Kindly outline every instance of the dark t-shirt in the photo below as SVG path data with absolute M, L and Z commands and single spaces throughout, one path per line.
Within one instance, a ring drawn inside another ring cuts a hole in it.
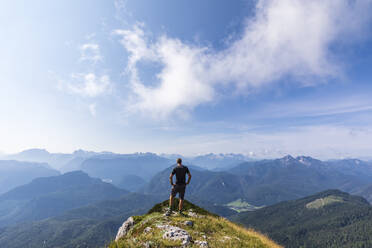
M 172 174 L 172 175 L 176 174 L 176 184 L 179 185 L 185 185 L 186 183 L 186 173 L 190 173 L 188 168 L 189 167 L 181 165 L 183 166 L 177 166 L 173 169 Z

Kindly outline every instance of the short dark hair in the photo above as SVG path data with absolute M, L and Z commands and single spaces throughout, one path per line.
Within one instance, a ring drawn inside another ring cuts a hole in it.
M 181 164 L 182 163 L 182 159 L 180 158 L 178 158 L 177 161 L 177 163 Z

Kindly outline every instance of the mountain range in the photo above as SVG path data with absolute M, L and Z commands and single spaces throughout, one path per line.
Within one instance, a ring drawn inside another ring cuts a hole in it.
M 273 204 L 285 200 L 294 199 L 330 188 L 335 188 L 370 198 L 369 188 L 372 187 L 372 167 L 371 163 L 355 159 L 351 159 L 328 161 L 322 161 L 309 157 L 302 156 L 295 158 L 288 156 L 278 159 L 242 162 L 248 159 L 242 155 L 236 154 L 209 154 L 201 156 L 194 157 L 193 163 L 200 163 L 200 166 L 194 166 L 192 170 L 197 170 L 187 193 L 191 196 L 220 204 L 226 204 L 240 198 L 244 201 L 257 206 Z M 85 172 L 90 176 L 99 178 L 120 188 L 153 194 L 168 194 L 169 189 L 168 176 L 170 172 L 168 168 L 175 162 L 171 159 L 151 153 L 117 154 L 107 152 L 101 153 L 96 153 L 79 150 L 71 154 L 51 154 L 44 150 L 32 149 L 20 153 L 16 156 L 24 158 L 28 156 L 34 159 L 44 157 L 64 157 L 68 156 L 72 159 L 64 166 L 71 166 L 70 169 L 79 169 Z M 212 165 L 216 168 L 224 168 L 224 170 L 214 171 L 204 170 Z M 11 183 L 4 187 L 4 192 L 14 187 Z M 226 161 L 225 166 L 218 167 L 219 161 Z M 3 180 L 10 178 L 7 174 L 3 173 Z M 172 159 L 180 155 L 171 155 Z M 16 186 L 31 180 L 29 180 L 15 185 Z M 239 165 L 232 166 L 235 162 Z M 42 164 L 47 168 L 48 164 Z M 218 190 L 219 196 L 215 196 Z
M 21 247 L 35 248 L 44 247 L 62 247 L 66 248 L 73 247 L 102 247 L 108 244 L 115 237 L 117 230 L 125 219 L 132 215 L 144 214 L 150 208 L 160 199 L 156 197 L 137 194 L 128 194 L 113 200 L 107 200 L 94 203 L 67 211 L 57 216 L 37 221 L 24 223 L 8 227 L 0 228 L 0 247 L 16 248 Z
M 190 161 L 189 162 L 194 165 L 200 166 L 209 170 L 220 171 L 229 169 L 237 165 L 247 161 L 251 161 L 252 159 L 244 155 L 240 154 L 229 153 L 223 154 L 219 153 L 221 154 L 208 153 L 210 154 L 200 155 L 195 157 L 187 158 L 186 157 L 186 162 Z
M 81 162 L 88 158 L 100 156 L 106 158 L 120 156 L 142 156 L 145 154 L 150 154 L 154 155 L 156 154 L 150 153 L 119 154 L 110 152 L 96 152 L 81 150 L 77 150 L 72 153 L 51 153 L 44 149 L 32 148 L 13 154 L 1 154 L 0 158 L 4 160 L 13 160 L 34 162 L 47 163 L 54 168 L 62 171 L 63 172 L 67 172 L 67 170 L 78 170 L 80 165 L 77 161 Z M 170 160 L 175 163 L 176 159 L 181 157 L 186 163 L 196 165 L 208 169 L 220 169 L 232 167 L 242 162 L 252 160 L 252 159 L 242 154 L 237 154 L 231 153 L 221 154 L 208 153 L 210 154 L 198 155 L 193 157 L 189 156 L 186 157 L 178 154 L 161 154 L 156 156 Z
M 59 171 L 52 169 L 49 165 L 45 163 L 27 162 L 23 162 L 12 160 L 0 160 L 0 194 L 4 193 L 15 187 L 31 182 L 34 179 L 40 177 L 45 177 L 59 175 Z
M 109 183 L 105 183 L 100 179 L 89 177 L 85 172 L 75 171 L 52 177 L 38 178 L 29 183 L 14 189 L 0 196 L 0 247 L 40 247 L 41 243 L 48 247 L 101 247 L 111 241 L 122 221 L 130 215 L 143 214 L 157 202 L 163 200 L 164 196 L 129 193 L 125 190 L 120 189 Z M 229 217 L 236 212 L 222 206 L 216 206 L 212 203 L 201 199 L 190 198 L 195 202 L 209 210 Z
M 67 172 L 63 167 L 69 164 L 73 159 L 79 158 L 83 160 L 90 157 L 102 154 L 107 154 L 107 152 L 98 153 L 81 150 L 77 150 L 72 153 L 50 153 L 44 149 L 32 148 L 34 149 L 29 149 L 18 153 L 7 155 L 3 155 L 2 158 L 3 159 L 34 162 L 42 163 L 46 163 L 55 169 L 62 170 L 60 171 Z M 79 168 L 73 168 L 74 170 Z
M 0 227 L 3 226 L 13 225 L 24 222 L 39 220 L 58 215 L 68 210 L 99 201 L 118 198 L 129 193 L 125 190 L 119 189 L 108 183 L 103 182 L 99 179 L 89 177 L 87 174 L 80 171 L 71 172 L 58 176 L 38 178 L 29 183 L 13 189 L 4 194 L 0 195 Z
M 150 153 L 120 154 L 108 153 L 89 153 L 78 151 L 63 167 L 77 168 L 82 170 L 61 174 L 46 163 L 26 162 L 0 160 L 0 183 L 7 187 L 0 197 L 0 247 L 18 247 L 22 246 L 37 247 L 44 243 L 54 247 L 72 247 L 98 244 L 102 246 L 109 243 L 123 219 L 130 215 L 143 213 L 155 203 L 168 198 L 170 190 L 169 175 L 174 165 L 174 159 Z M 209 165 L 195 166 L 185 158 L 193 177 L 190 185 L 187 186 L 186 198 L 210 211 L 246 224 L 243 218 L 257 212 L 257 224 L 263 215 L 258 214 L 277 204 L 287 203 L 286 207 L 277 209 L 274 213 L 291 209 L 290 203 L 328 189 L 337 189 L 350 193 L 360 195 L 372 201 L 372 163 L 354 159 L 323 161 L 303 156 L 296 157 L 286 156 L 282 158 L 256 161 L 241 161 L 236 154 L 237 166 L 232 163 L 213 167 L 213 171 L 206 169 Z M 290 231 L 291 227 L 284 226 L 278 232 L 256 224 L 256 229 L 268 234 L 276 241 L 283 245 L 315 244 L 315 239 L 292 233 L 289 241 L 282 239 L 282 234 Z M 315 206 L 321 202 L 352 202 L 356 199 L 338 191 L 330 191 L 334 195 L 321 197 L 316 195 L 312 198 Z M 208 154 L 202 159 L 220 161 L 226 155 L 216 156 Z M 8 178 L 19 179 L 17 185 L 6 184 Z M 309 222 L 309 231 L 314 226 L 316 222 Z M 293 220 L 293 225 L 299 225 L 296 216 Z M 14 235 L 20 236 L 13 246 Z M 368 227 L 357 224 L 357 230 Z M 319 236 L 323 243 L 325 238 L 319 234 L 311 234 Z M 368 205 L 367 201 L 363 199 L 359 203 Z M 46 152 L 35 151 L 41 155 Z M 244 212 L 247 210 L 256 210 L 253 212 Z M 336 213 L 340 209 L 333 209 Z M 139 192 L 134 194 L 128 191 Z
M 247 199 L 259 194 L 262 198 L 254 200 L 259 204 L 270 205 L 285 200 L 295 199 L 327 189 L 334 188 L 350 192 L 354 190 L 359 189 L 372 182 L 371 178 L 372 174 L 370 170 L 372 166 L 366 163 L 362 164 L 355 162 L 354 167 L 344 168 L 337 164 L 344 164 L 344 160 L 333 162 L 322 161 L 309 157 L 302 156 L 295 158 L 288 156 L 279 159 L 250 162 L 243 163 L 228 172 L 242 176 L 246 175 L 255 178 L 255 182 L 253 188 L 252 195 L 247 197 Z M 351 164 L 349 159 L 347 163 Z M 359 168 L 363 165 L 363 169 Z M 357 171 L 365 171 L 362 173 Z
M 136 153 L 138 154 L 116 155 L 105 155 L 97 156 L 87 159 L 80 164 L 80 169 L 86 172 L 91 176 L 101 178 L 109 181 L 116 185 L 120 184 L 126 176 L 130 175 L 134 175 L 139 177 L 143 180 L 150 180 L 154 174 L 175 163 L 168 159 L 160 157 L 155 154 L 151 153 Z
M 356 163 L 355 168 L 344 169 L 343 166 L 336 166 L 334 162 L 330 163 L 318 160 L 308 157 L 300 157 L 294 158 L 289 155 L 279 159 L 245 162 L 226 171 L 215 172 L 206 170 L 203 171 L 195 169 L 191 166 L 192 182 L 187 188 L 186 195 L 202 199 L 219 204 L 227 204 L 238 199 L 255 206 L 271 205 L 282 201 L 296 199 L 328 189 L 333 188 L 363 194 L 363 189 L 372 183 L 371 175 L 368 170 L 372 165 L 366 164 Z M 170 167 L 155 175 L 149 183 L 144 188 L 142 192 L 149 194 L 162 194 L 165 196 L 170 191 L 170 187 L 168 178 L 172 168 Z M 365 172 L 356 173 L 360 170 Z

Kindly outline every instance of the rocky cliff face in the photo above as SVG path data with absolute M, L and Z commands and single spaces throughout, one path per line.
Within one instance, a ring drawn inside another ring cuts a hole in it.
M 245 229 L 225 219 L 210 213 L 203 209 L 186 201 L 185 202 L 183 215 L 176 212 L 172 212 L 171 216 L 166 216 L 165 211 L 169 201 L 165 202 L 155 205 L 146 215 L 129 217 L 120 228 L 114 241 L 110 244 L 109 248 L 134 247 L 216 247 L 222 248 L 225 247 L 281 247 L 266 237 L 252 230 Z

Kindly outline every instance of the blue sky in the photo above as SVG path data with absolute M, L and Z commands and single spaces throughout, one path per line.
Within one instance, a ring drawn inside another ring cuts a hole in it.
M 0 86 L 0 152 L 11 153 L 33 147 L 45 148 L 53 152 L 70 152 L 76 149 L 128 153 L 140 151 L 193 155 L 207 153 L 241 153 L 258 158 L 282 156 L 286 154 L 314 156 L 320 158 L 371 157 L 372 145 L 372 48 L 371 1 L 321 0 L 310 1 L 288 0 L 228 1 L 224 0 L 186 1 L 161 0 L 157 1 L 132 0 L 122 1 L 73 1 L 1 1 L 0 8 L 0 55 Z

